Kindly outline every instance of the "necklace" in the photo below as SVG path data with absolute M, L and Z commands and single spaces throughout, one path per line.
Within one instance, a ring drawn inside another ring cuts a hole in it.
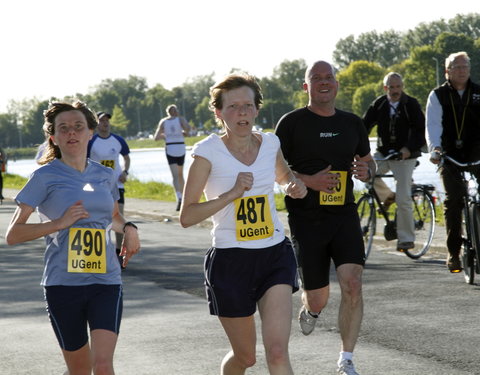
M 449 93 L 450 101 L 451 102 L 454 118 L 455 125 L 456 129 L 457 137 L 455 144 L 457 149 L 461 149 L 463 146 L 463 141 L 461 138 L 462 133 L 464 128 L 466 111 L 469 104 L 470 98 L 470 87 L 467 93 L 467 100 L 466 104 L 463 109 L 462 120 L 459 129 L 458 121 L 452 95 L 450 91 Z

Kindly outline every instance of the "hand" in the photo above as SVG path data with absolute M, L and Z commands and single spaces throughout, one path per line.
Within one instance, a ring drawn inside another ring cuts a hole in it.
M 328 166 L 328 167 L 312 175 L 308 176 L 308 186 L 312 189 L 318 191 L 322 191 L 326 193 L 333 193 L 334 188 L 338 185 L 339 181 L 339 176 L 335 173 L 330 173 L 331 165 Z
M 399 151 L 400 151 L 402 155 L 401 159 L 403 160 L 408 159 L 411 155 L 411 154 L 410 150 L 406 147 L 402 147 Z
M 355 159 L 352 163 L 352 165 L 351 172 L 354 177 L 363 182 L 366 182 L 370 180 L 371 176 L 370 177 L 370 172 L 368 164 L 366 161 L 361 161 L 359 155 L 355 155 Z
M 247 191 L 251 189 L 253 185 L 254 180 L 252 172 L 239 172 L 237 176 L 237 178 L 235 184 L 231 190 L 232 194 L 233 192 L 235 197 L 234 199 L 241 197 L 245 191 Z
M 285 193 L 292 198 L 296 199 L 300 199 L 304 198 L 307 194 L 307 189 L 304 183 L 299 179 L 295 179 L 291 181 L 286 185 L 285 189 Z
M 441 149 L 437 148 L 435 148 L 430 154 L 430 162 L 437 165 L 440 163 L 441 157 Z
M 132 226 L 126 226 L 124 235 L 121 247 L 121 251 L 119 255 L 123 257 L 123 267 L 126 267 L 131 257 L 139 252 L 140 248 L 140 242 L 137 229 Z
M 122 183 L 125 183 L 127 180 L 127 173 L 124 171 L 123 170 L 119 177 L 119 181 Z
M 65 211 L 65 213 L 57 220 L 60 226 L 60 229 L 64 229 L 69 227 L 79 220 L 84 219 L 89 217 L 88 213 L 85 209 L 81 201 L 77 201 Z

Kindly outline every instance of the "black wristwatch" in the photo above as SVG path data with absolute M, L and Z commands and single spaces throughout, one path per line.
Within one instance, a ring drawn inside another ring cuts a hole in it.
M 123 170 L 123 171 L 127 176 L 129 174 L 127 170 Z
M 126 222 L 123 227 L 123 232 L 125 232 L 125 228 L 128 226 L 134 227 L 134 228 L 138 230 L 138 228 L 134 223 L 129 221 L 130 222 Z

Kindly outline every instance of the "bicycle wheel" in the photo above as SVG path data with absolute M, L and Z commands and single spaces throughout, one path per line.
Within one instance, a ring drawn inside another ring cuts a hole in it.
M 473 248 L 475 241 L 474 234 L 473 230 L 475 226 L 473 225 L 474 221 L 473 217 L 474 213 L 473 206 L 470 206 L 468 212 L 465 208 L 462 212 L 462 222 L 464 238 L 463 241 L 463 245 L 461 251 L 461 257 L 465 281 L 466 283 L 471 285 L 474 283 L 475 275 L 475 253 Z M 469 214 L 468 218 L 464 217 Z
M 365 246 L 365 259 L 367 259 L 370 253 L 373 243 L 374 236 L 376 232 L 376 220 L 375 207 L 374 203 L 373 198 L 370 194 L 365 194 L 360 197 L 357 203 L 358 214 L 359 216 L 362 233 L 363 238 Z
M 427 191 L 420 187 L 418 188 L 414 188 L 412 192 L 412 199 L 414 224 L 415 230 L 415 248 L 411 249 L 405 250 L 405 254 L 412 259 L 417 259 L 426 254 L 432 242 L 435 228 L 435 205 L 432 196 Z

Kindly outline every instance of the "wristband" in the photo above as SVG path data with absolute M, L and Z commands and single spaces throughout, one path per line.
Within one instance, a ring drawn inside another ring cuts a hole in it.
M 129 226 L 133 227 L 138 230 L 138 228 L 134 223 L 129 221 L 130 222 L 126 222 L 123 227 L 123 231 L 125 234 L 125 229 L 128 225 Z
M 124 172 L 127 176 L 129 174 L 127 170 L 123 170 L 123 174 Z

